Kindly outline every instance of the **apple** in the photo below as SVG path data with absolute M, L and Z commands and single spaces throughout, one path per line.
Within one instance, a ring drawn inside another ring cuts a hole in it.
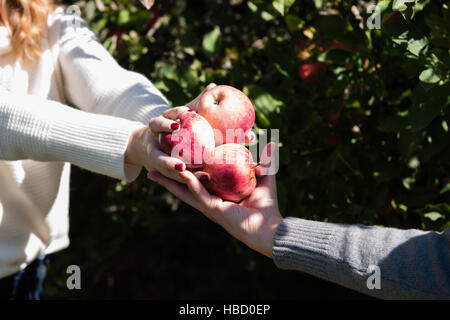
M 201 167 L 204 162 L 205 157 L 211 157 L 215 146 L 213 130 L 207 121 L 200 115 L 193 110 L 189 110 L 180 114 L 175 121 L 179 123 L 179 129 L 172 132 L 159 133 L 159 143 L 162 151 L 185 162 L 187 168 L 196 168 Z
M 252 155 L 248 149 L 242 145 L 236 144 L 224 144 L 215 148 L 211 163 L 206 163 L 203 167 L 202 171 L 195 172 L 195 174 L 208 191 L 220 197 L 225 200 L 238 202 L 250 195 L 254 190 L 256 186 L 256 178 L 255 169 L 258 165 L 253 162 Z
M 304 82 L 308 83 L 312 83 L 318 80 L 322 70 L 322 66 L 320 62 L 308 62 L 300 65 L 299 70 L 299 75 Z
M 228 143 L 241 143 L 245 142 L 245 136 L 250 131 L 254 124 L 255 120 L 255 110 L 249 98 L 241 91 L 233 87 L 225 85 L 218 85 L 203 94 L 195 107 L 197 112 L 207 120 L 214 130 L 215 140 L 216 145 Z

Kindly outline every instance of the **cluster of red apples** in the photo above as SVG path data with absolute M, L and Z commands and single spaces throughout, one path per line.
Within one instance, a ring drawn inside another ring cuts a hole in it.
M 247 140 L 248 134 L 253 126 L 255 119 L 255 111 L 250 99 L 241 91 L 231 86 L 219 85 L 205 92 L 191 109 L 180 114 L 176 120 L 179 124 L 179 129 L 169 133 L 160 133 L 159 142 L 161 148 L 165 153 L 182 160 L 191 171 L 196 175 L 207 190 L 225 200 L 238 202 L 247 197 L 254 191 L 256 184 L 255 164 L 249 150 L 243 145 Z

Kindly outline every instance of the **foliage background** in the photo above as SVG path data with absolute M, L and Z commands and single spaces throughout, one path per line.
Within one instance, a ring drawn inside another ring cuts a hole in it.
M 182 105 L 196 96 L 210 82 L 235 86 L 250 96 L 257 110 L 256 128 L 280 128 L 280 166 L 278 177 L 279 198 L 282 214 L 316 220 L 441 231 L 450 226 L 450 154 L 449 131 L 450 118 L 449 45 L 450 13 L 445 1 L 386 0 L 378 2 L 377 10 L 381 15 L 381 29 L 367 29 L 369 2 L 351 1 L 174 0 L 158 0 L 151 11 L 147 11 L 135 0 L 92 0 L 76 2 L 101 41 L 123 67 L 142 73 L 152 80 L 174 105 Z M 129 185 L 73 168 L 71 204 L 71 247 L 51 258 L 45 290 L 48 298 L 303 298 L 367 298 L 362 295 L 301 273 L 278 270 L 271 261 L 252 251 L 226 234 L 223 230 L 142 176 Z M 80 265 L 82 270 L 82 290 L 67 291 L 65 269 L 70 264 Z M 303 63 L 313 63 L 321 69 L 317 79 L 301 80 L 298 70 Z

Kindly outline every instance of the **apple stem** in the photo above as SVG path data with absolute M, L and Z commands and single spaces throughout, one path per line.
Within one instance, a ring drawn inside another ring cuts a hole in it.
M 252 165 L 252 169 L 254 169 L 262 164 L 260 163 L 262 162 L 259 162 L 253 166 Z

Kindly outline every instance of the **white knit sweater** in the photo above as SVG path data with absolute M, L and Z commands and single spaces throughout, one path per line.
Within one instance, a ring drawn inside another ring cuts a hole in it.
M 124 166 L 124 155 L 131 132 L 142 123 L 147 124 L 149 119 L 160 114 L 169 107 L 166 99 L 144 76 L 122 69 L 96 39 L 93 33 L 81 18 L 63 13 L 62 9 L 58 9 L 49 18 L 43 53 L 38 61 L 22 65 L 14 59 L 6 29 L 0 26 L 0 278 L 15 273 L 40 254 L 49 254 L 68 246 L 68 218 L 70 163 L 94 172 L 129 181 L 137 177 L 141 168 Z M 75 105 L 79 110 L 65 104 Z

